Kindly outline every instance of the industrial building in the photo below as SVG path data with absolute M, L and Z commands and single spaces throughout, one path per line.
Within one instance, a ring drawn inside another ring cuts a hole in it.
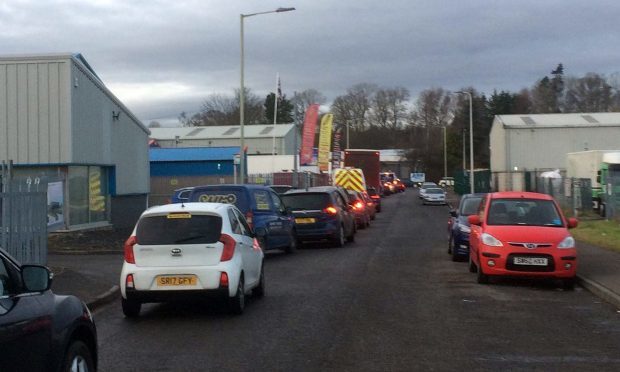
M 55 212 L 48 218 L 50 229 L 68 230 L 110 225 L 121 226 L 132 226 L 146 206 L 149 189 L 148 130 L 122 102 L 107 88 L 81 54 L 0 56 L 0 161 L 13 162 L 13 178 L 47 187 L 49 208 Z
M 221 147 L 240 146 L 240 125 L 229 126 L 184 127 L 162 128 L 151 128 L 151 137 L 161 148 L 180 147 Z M 275 140 L 275 155 L 294 155 L 295 135 L 294 124 L 271 124 L 269 125 L 244 125 L 244 140 L 248 155 L 272 154 Z M 299 135 L 297 144 L 302 144 Z
M 235 157 L 239 155 L 239 146 L 234 147 L 196 147 L 174 148 L 150 148 L 149 152 L 151 184 L 151 194 L 149 198 L 149 206 L 167 203 L 175 190 L 184 187 L 213 184 L 235 183 L 238 178 L 235 165 Z
M 566 166 L 567 153 L 591 150 L 602 150 L 618 148 L 620 133 L 620 113 L 577 113 L 569 114 L 496 115 L 494 119 L 490 134 L 490 165 L 496 189 L 502 190 L 507 187 L 516 190 L 522 189 L 524 172 L 552 170 L 558 169 L 562 171 Z

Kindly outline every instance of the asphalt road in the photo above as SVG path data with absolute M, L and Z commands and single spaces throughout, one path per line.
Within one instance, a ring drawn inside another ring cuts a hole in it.
M 452 262 L 447 253 L 446 225 L 449 208 L 441 206 L 422 206 L 414 189 L 404 193 L 383 199 L 383 209 L 370 228 L 359 232 L 355 242 L 338 249 L 316 246 L 305 248 L 292 255 L 269 254 L 266 263 L 267 292 L 265 298 L 250 302 L 242 316 L 231 316 L 208 304 L 162 304 L 144 305 L 139 320 L 126 320 L 120 310 L 120 302 L 111 303 L 95 314 L 99 332 L 100 366 L 102 371 L 181 371 L 202 370 L 241 371 L 362 371 L 465 370 L 620 371 L 620 312 L 579 287 L 574 291 L 562 291 L 554 283 L 505 280 L 479 286 L 465 264 Z

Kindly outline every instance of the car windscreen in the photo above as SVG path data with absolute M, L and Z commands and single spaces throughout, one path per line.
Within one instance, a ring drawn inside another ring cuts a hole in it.
M 291 187 L 293 186 L 270 186 L 275 192 L 279 194 L 283 194 L 288 191 L 294 188 Z
M 165 215 L 158 215 L 146 217 L 142 217 L 137 224 L 136 233 L 138 244 L 143 245 L 197 244 L 210 244 L 219 241 L 222 227 L 222 220 L 220 216 L 212 215 L 198 215 L 187 213 L 172 213 Z
M 422 189 L 426 189 L 430 188 L 437 187 L 437 185 L 433 183 L 423 183 L 421 187 Z
M 330 204 L 330 196 L 326 193 L 295 193 L 293 194 L 286 194 L 282 195 L 282 199 L 285 205 L 293 210 L 321 210 L 327 208 Z
M 477 214 L 480 203 L 482 199 L 481 197 L 473 197 L 469 198 L 465 198 L 462 203 L 460 213 L 460 215 L 467 216 Z
M 203 202 L 222 203 L 233 204 L 244 214 L 248 212 L 250 208 L 247 198 L 245 190 L 237 188 L 213 187 L 214 188 L 208 187 L 209 188 L 195 189 L 190 196 L 190 201 L 195 202 Z
M 368 195 L 373 196 L 374 196 L 378 195 L 376 190 L 371 188 L 369 188 L 367 189 Z
M 559 213 L 555 205 L 551 200 L 525 199 L 493 199 L 490 204 L 487 219 L 487 224 L 492 225 L 521 225 L 540 226 L 563 227 L 563 222 Z

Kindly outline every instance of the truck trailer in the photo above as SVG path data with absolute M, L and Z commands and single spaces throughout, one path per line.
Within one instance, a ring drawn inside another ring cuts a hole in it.
M 364 175 L 365 181 L 367 186 L 374 187 L 380 194 L 382 190 L 380 179 L 381 166 L 380 161 L 380 154 L 379 150 L 361 149 L 346 149 L 344 152 L 344 166 L 347 167 L 358 168 L 362 170 Z

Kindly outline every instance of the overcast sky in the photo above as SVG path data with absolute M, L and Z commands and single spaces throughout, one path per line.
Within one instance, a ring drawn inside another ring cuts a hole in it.
M 259 15 L 245 19 L 245 85 L 262 97 L 275 90 L 275 74 L 280 73 L 283 93 L 290 97 L 293 92 L 313 88 L 321 92 L 331 101 L 354 84 L 366 82 L 385 87 L 406 87 L 414 97 L 422 90 L 437 87 L 453 90 L 471 86 L 487 94 L 495 90 L 518 91 L 546 75 L 560 62 L 564 64 L 566 76 L 581 76 L 590 71 L 608 76 L 620 71 L 620 0 L 391 0 L 386 1 L 354 0 L 187 0 L 0 0 L 0 55 L 13 55 L 69 52 L 82 54 L 107 86 L 147 125 L 150 121 L 175 122 L 180 112 L 196 113 L 205 98 L 214 93 L 231 95 L 240 83 L 240 15 L 271 10 L 281 7 L 296 7 L 292 12 Z

